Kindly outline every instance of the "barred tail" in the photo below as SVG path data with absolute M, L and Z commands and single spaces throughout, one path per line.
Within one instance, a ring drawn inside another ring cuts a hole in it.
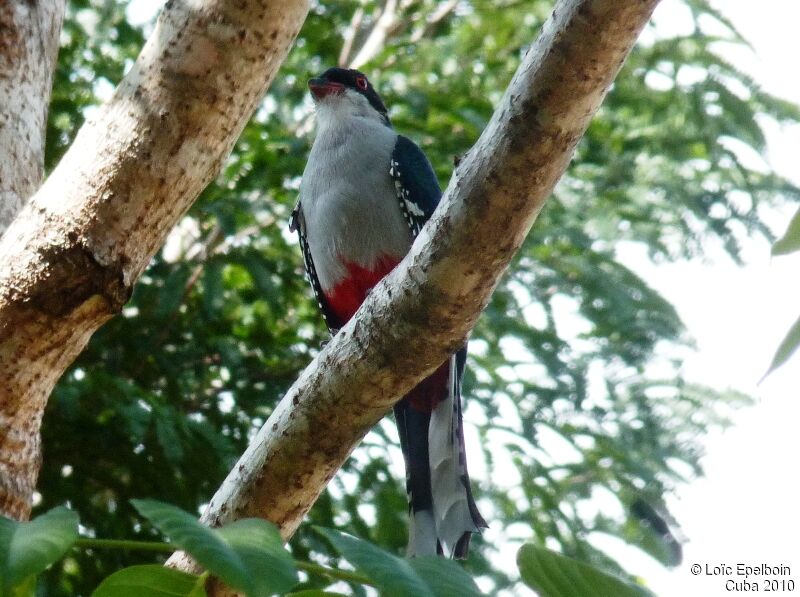
M 395 414 L 406 464 L 410 519 L 408 556 L 438 554 L 461 559 L 467 556 L 471 534 L 487 526 L 477 508 L 471 492 L 465 457 L 460 390 L 466 356 L 465 347 L 451 358 L 396 405 Z

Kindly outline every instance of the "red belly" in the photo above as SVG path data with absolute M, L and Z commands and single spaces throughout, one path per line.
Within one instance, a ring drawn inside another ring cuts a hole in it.
M 356 312 L 366 297 L 369 291 L 400 262 L 395 258 L 383 256 L 376 264 L 372 270 L 367 269 L 357 264 L 351 263 L 346 264 L 348 276 L 325 294 L 329 307 L 343 322 L 347 322 Z
M 372 270 L 367 269 L 357 264 L 347 263 L 348 276 L 325 294 L 328 305 L 337 317 L 343 322 L 347 322 L 356 312 L 366 297 L 370 290 L 398 264 L 399 260 L 385 256 L 380 259 Z M 417 385 L 406 397 L 410 405 L 416 410 L 426 412 L 432 412 L 435 408 L 446 396 L 449 374 L 449 358 L 432 374 Z

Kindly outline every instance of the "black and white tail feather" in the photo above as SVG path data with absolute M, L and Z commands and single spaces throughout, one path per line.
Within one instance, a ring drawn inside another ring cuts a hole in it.
M 412 408 L 407 398 L 398 403 L 394 410 L 406 464 L 410 522 L 408 556 L 439 554 L 459 559 L 467 558 L 471 535 L 487 526 L 476 505 L 472 495 L 466 462 L 461 405 L 461 388 L 467 353 L 466 346 L 450 357 L 446 395 L 429 414 Z M 413 142 L 402 136 L 398 136 L 388 173 L 393 179 L 400 208 L 415 238 L 438 205 L 441 193 L 436 177 L 426 156 Z

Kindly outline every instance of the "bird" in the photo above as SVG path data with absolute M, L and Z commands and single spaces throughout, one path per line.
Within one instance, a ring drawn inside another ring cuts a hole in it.
M 373 287 L 400 262 L 439 203 L 442 192 L 427 155 L 410 139 L 397 133 L 391 124 L 386 106 L 366 76 L 358 70 L 333 67 L 307 82 L 316 110 L 316 133 L 300 184 L 298 203 L 291 215 L 290 230 L 298 232 L 306 273 L 330 333 L 334 335 L 356 312 Z M 461 401 L 461 388 L 467 357 L 466 344 L 398 402 L 393 409 L 405 463 L 410 522 L 407 556 L 437 555 L 459 559 L 467 558 L 471 536 L 487 526 L 473 498 L 466 462 Z

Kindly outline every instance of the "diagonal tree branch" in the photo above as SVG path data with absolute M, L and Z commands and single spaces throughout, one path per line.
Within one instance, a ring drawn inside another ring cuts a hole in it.
M 58 48 L 59 37 L 65 8 L 65 0 L 51 0 L 47 2 L 0 2 L 0 237 L 20 209 L 41 183 L 44 166 L 44 146 L 47 115 Z
M 0 239 L 0 515 L 27 518 L 38 471 L 40 420 L 52 387 L 98 327 L 122 308 L 135 282 L 170 229 L 215 176 L 288 51 L 306 16 L 309 0 L 195 0 L 191 2 L 169 0 L 136 63 L 100 112 L 84 125 L 63 160 Z
M 458 0 L 447 0 L 444 2 L 440 3 L 432 13 L 426 17 L 422 25 L 416 29 L 410 38 L 410 43 L 417 43 L 427 36 L 455 10 L 458 5 Z
M 413 19 L 408 18 L 408 13 L 418 8 L 414 15 L 420 22 L 409 38 L 412 43 L 417 43 L 427 36 L 452 14 L 458 6 L 458 0 L 448 0 L 435 4 L 432 8 L 425 6 L 415 7 L 415 0 L 386 0 L 383 5 L 374 9 L 371 22 L 363 28 L 365 13 L 363 6 L 357 8 L 343 37 L 343 44 L 338 60 L 338 65 L 347 68 L 359 68 L 371 61 L 383 50 L 391 39 L 413 24 Z M 393 63 L 391 56 L 386 63 Z
M 349 25 L 343 36 L 343 45 L 337 62 L 338 66 L 346 68 L 349 66 L 351 56 L 356 38 L 360 32 L 365 13 L 363 6 L 358 6 L 354 12 L 353 16 Z
M 213 526 L 246 516 L 264 517 L 278 525 L 284 538 L 289 539 L 324 487 L 365 434 L 403 394 L 461 346 L 556 183 L 565 170 L 575 148 L 658 0 L 561 0 L 535 43 L 528 51 L 485 132 L 455 171 L 438 209 L 402 263 L 375 288 L 355 317 L 338 333 L 289 390 L 213 498 L 202 519 Z M 175 554 L 170 565 L 191 570 L 192 563 Z

